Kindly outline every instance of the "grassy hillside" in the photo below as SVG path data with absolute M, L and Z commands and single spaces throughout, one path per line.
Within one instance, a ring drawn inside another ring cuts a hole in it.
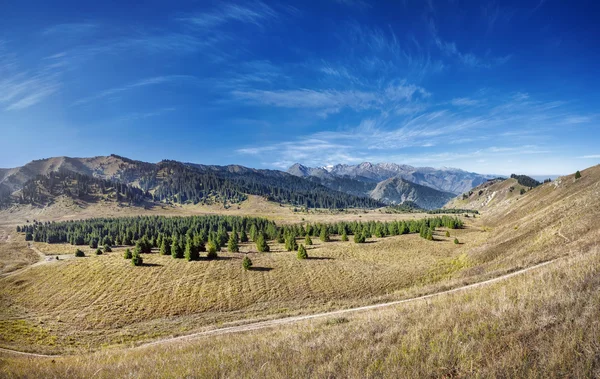
M 318 319 L 287 326 L 238 334 L 199 338 L 188 342 L 176 342 L 133 350 L 111 351 L 61 358 L 30 358 L 0 353 L 3 365 L 0 371 L 7 377 L 27 377 L 32 373 L 42 377 L 83 378 L 145 377 L 149 378 L 209 377 L 266 378 L 347 377 L 351 378 L 380 377 L 408 378 L 421 377 L 508 377 L 530 378 L 547 377 L 600 377 L 600 322 L 600 253 L 596 250 L 563 260 L 527 274 L 471 291 L 376 311 L 363 312 L 340 318 Z
M 448 239 L 441 229 L 434 243 L 413 235 L 384 238 L 363 246 L 349 242 L 318 242 L 307 253 L 316 259 L 300 261 L 276 244 L 270 254 L 250 253 L 258 271 L 242 271 L 239 254 L 223 253 L 220 261 L 183 262 L 151 253 L 143 257 L 151 266 L 135 268 L 121 258 L 122 250 L 106 255 L 48 263 L 0 279 L 0 321 L 4 330 L 2 346 L 30 351 L 51 352 L 80 351 L 81 355 L 48 361 L 5 357 L 5 375 L 26 375 L 34 370 L 46 376 L 134 376 L 319 377 L 337 375 L 348 377 L 455 377 L 473 376 L 528 377 L 553 376 L 594 377 L 599 375 L 600 255 L 595 245 L 600 237 L 600 227 L 596 221 L 600 211 L 600 165 L 581 172 L 581 178 L 566 176 L 517 196 L 510 195 L 510 182 L 493 183 L 495 191 L 508 190 L 502 201 L 489 201 L 478 218 L 465 218 L 468 228 L 455 232 L 461 244 L 453 244 L 454 230 Z M 384 310 L 231 336 L 225 335 L 134 350 L 109 350 L 92 354 L 82 352 L 98 349 L 103 344 L 125 346 L 170 335 L 179 335 L 244 322 L 348 307 L 405 298 L 480 281 L 557 258 L 547 266 L 492 286 Z M 381 215 L 381 217 L 412 217 L 416 215 Z M 243 253 L 253 248 L 244 244 Z M 347 214 L 339 217 L 360 217 Z

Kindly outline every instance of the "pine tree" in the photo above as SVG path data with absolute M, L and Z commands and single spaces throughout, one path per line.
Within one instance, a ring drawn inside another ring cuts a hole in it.
M 127 248 L 124 253 L 124 259 L 131 259 L 133 255 L 132 254 L 131 250 L 128 248 Z
M 85 253 L 82 250 L 78 249 L 77 249 L 75 253 L 75 257 L 85 257 Z
M 301 244 L 298 249 L 297 256 L 298 259 L 307 259 L 308 257 L 307 251 L 306 251 L 305 247 Z
M 244 243 L 248 242 L 248 237 L 245 231 L 246 230 L 242 230 L 240 238 L 240 242 Z
M 321 229 L 320 236 L 320 240 L 324 242 L 330 242 L 330 238 L 329 233 L 327 226 L 326 226 L 322 228 Z
M 136 266 L 140 266 L 143 264 L 143 260 L 140 254 L 135 251 L 134 252 L 131 259 L 133 265 Z
M 341 236 L 341 241 L 345 242 L 348 241 L 348 237 L 345 230 L 344 230 L 343 234 Z
M 458 238 L 455 238 L 454 240 L 454 244 L 459 244 L 459 242 Z
M 581 178 L 581 174 L 579 170 L 575 173 L 575 179 L 577 179 Z
M 270 249 L 269 245 L 268 245 L 264 235 L 261 233 L 260 233 L 257 238 L 256 244 L 258 252 L 268 252 L 271 250 Z
M 305 244 L 308 246 L 313 245 L 312 239 L 311 238 L 309 234 L 307 232 L 305 239 Z
M 184 256 L 187 261 L 191 261 L 198 260 L 199 258 L 199 252 L 193 242 L 192 238 L 188 238 L 186 244 Z
M 104 252 L 108 253 L 111 252 L 112 252 L 112 250 L 110 246 L 111 245 L 106 244 L 105 246 L 104 244 Z
M 242 265 L 244 270 L 250 270 L 252 266 L 253 263 L 252 262 L 248 256 L 246 256 L 243 258 Z
M 97 248 L 95 252 L 96 255 L 102 255 L 103 253 L 101 248 Z
M 182 258 L 184 257 L 184 253 L 179 243 L 178 238 L 175 234 L 172 240 L 171 250 L 171 254 L 173 258 Z
M 425 236 L 426 239 L 430 241 L 434 240 L 433 239 L 433 234 L 431 229 L 427 229 Z
M 94 249 L 98 247 L 98 240 L 94 238 L 90 240 L 90 245 L 89 243 L 90 248 L 93 248 Z
M 162 242 L 160 248 L 160 254 L 163 255 L 170 255 L 171 253 L 171 242 L 169 238 L 166 237 L 162 239 Z
M 211 260 L 214 259 L 216 259 L 218 257 L 217 250 L 218 250 L 216 245 L 214 241 L 209 241 L 206 246 L 207 250 L 207 258 Z
M 236 232 L 231 234 L 228 243 L 228 247 L 227 247 L 229 252 L 235 252 L 235 253 L 239 252 L 239 247 L 237 239 L 237 234 Z
M 450 237 L 450 235 L 449 231 L 446 231 L 445 235 L 446 237 Z
M 357 231 L 354 235 L 354 242 L 357 243 L 365 243 L 366 239 L 364 234 L 360 232 Z

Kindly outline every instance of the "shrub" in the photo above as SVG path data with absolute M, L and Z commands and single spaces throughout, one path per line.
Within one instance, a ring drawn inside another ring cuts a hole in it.
M 101 248 L 97 248 L 95 252 L 96 255 L 102 255 L 103 253 Z
M 98 247 L 98 240 L 96 239 L 91 239 L 90 242 L 89 246 L 94 249 Z
M 135 266 L 140 266 L 143 264 L 143 260 L 139 252 L 135 251 L 134 252 L 132 258 L 132 264 Z
M 309 234 L 307 234 L 305 238 L 305 245 L 309 246 L 313 244 L 312 240 Z
M 348 239 L 346 232 L 344 231 L 341 237 L 341 241 L 345 242 L 349 240 Z
M 124 258 L 127 259 L 132 259 L 132 253 L 130 249 L 128 248 L 127 248 L 124 253 Z
M 307 259 L 308 257 L 307 251 L 306 251 L 305 247 L 301 244 L 298 249 L 297 256 L 298 259 Z
M 320 236 L 320 240 L 324 242 L 330 242 L 330 238 L 328 229 L 326 228 L 328 227 L 324 227 L 321 229 Z
M 243 259 L 242 264 L 242 268 L 243 266 L 244 270 L 249 270 L 252 266 L 253 264 L 251 260 L 248 256 L 245 256 Z
M 577 179 L 581 178 L 581 174 L 580 171 L 577 171 L 575 174 L 575 179 Z
M 104 252 L 108 253 L 111 252 L 112 252 L 112 250 L 110 246 L 108 245 L 104 245 Z
M 75 257 L 85 257 L 85 253 L 82 250 L 78 249 L 77 249 L 75 253 Z
M 459 244 L 459 241 L 456 237 L 454 240 L 454 244 Z
M 446 237 L 450 237 L 450 235 L 449 231 L 446 231 L 445 235 Z

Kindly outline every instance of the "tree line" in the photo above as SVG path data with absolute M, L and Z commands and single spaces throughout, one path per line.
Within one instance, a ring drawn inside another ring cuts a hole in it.
M 106 247 L 119 245 L 136 246 L 137 253 L 149 253 L 154 248 L 158 248 L 161 254 L 170 255 L 176 258 L 196 259 L 200 252 L 207 252 L 209 258 L 225 247 L 232 252 L 239 252 L 239 243 L 254 242 L 259 252 L 268 252 L 270 248 L 267 242 L 274 241 L 285 244 L 286 249 L 290 251 L 298 249 L 296 238 L 303 238 L 306 245 L 312 245 L 312 238 L 318 238 L 324 242 L 329 242 L 332 235 L 340 236 L 342 241 L 347 241 L 349 235 L 353 235 L 355 243 L 363 243 L 369 238 L 375 237 L 379 238 L 404 234 L 419 233 L 425 238 L 429 239 L 427 233 L 438 227 L 457 229 L 463 227 L 463 222 L 458 217 L 444 216 L 426 218 L 419 220 L 406 220 L 382 222 L 376 221 L 362 222 L 358 221 L 329 223 L 306 223 L 278 226 L 272 221 L 262 218 L 234 216 L 207 215 L 183 217 L 145 216 L 118 218 L 101 218 L 77 221 L 53 222 L 39 222 L 17 227 L 17 232 L 25 233 L 27 240 L 50 243 L 69 243 L 73 245 L 87 245 L 95 249 L 102 245 Z

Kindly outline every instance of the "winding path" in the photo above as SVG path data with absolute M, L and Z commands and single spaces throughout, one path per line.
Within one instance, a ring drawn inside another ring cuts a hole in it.
M 189 341 L 198 338 L 251 331 L 269 328 L 283 325 L 287 325 L 307 320 L 343 315 L 358 312 L 379 309 L 428 299 L 440 296 L 447 295 L 480 287 L 491 284 L 540 268 L 564 258 L 556 258 L 556 259 L 537 264 L 511 273 L 487 280 L 444 291 L 434 293 L 413 298 L 371 305 L 308 315 L 287 317 L 278 319 L 221 328 L 191 334 L 183 336 L 165 338 L 130 348 L 126 348 L 126 350 L 140 349 L 160 345 L 172 343 Z M 17 354 L 30 357 L 53 358 L 60 357 L 60 355 L 49 355 L 30 353 L 2 348 L 0 348 L 0 352 Z

